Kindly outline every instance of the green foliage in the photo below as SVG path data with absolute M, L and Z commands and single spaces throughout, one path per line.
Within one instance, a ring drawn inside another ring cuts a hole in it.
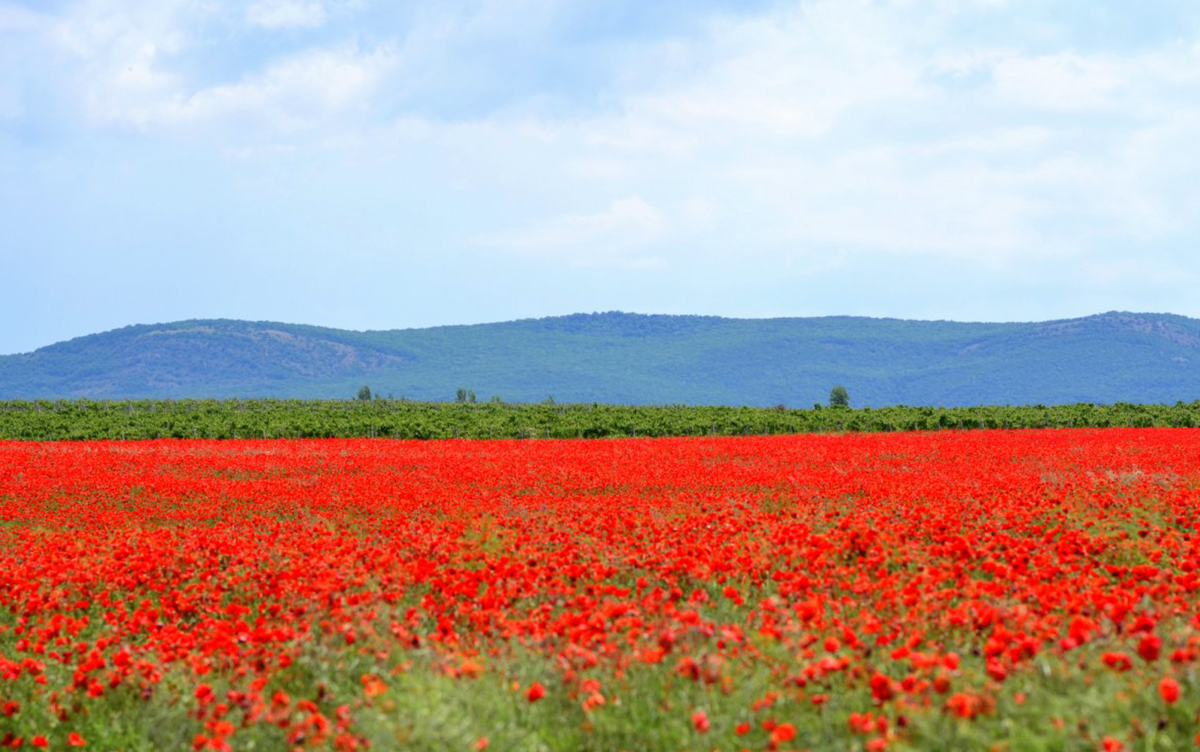
M 357 399 L 361 401 L 370 401 L 372 398 L 372 393 L 368 385 L 364 385 L 357 391 Z
M 382 437 L 413 439 L 472 438 L 592 438 L 638 436 L 761 435 L 818 432 L 864 432 L 958 429 L 1133 426 L 1200 426 L 1200 401 L 1162 405 L 1119 403 L 1112 405 L 1079 404 L 1051 406 L 915 407 L 804 409 L 668 405 L 653 406 L 555 403 L 469 402 L 440 403 L 375 398 L 371 400 L 71 400 L 0 401 L 0 439 L 35 440 L 89 440 L 94 439 Z
M 849 407 L 849 398 L 848 393 L 845 387 L 841 385 L 835 385 L 832 389 L 830 393 L 828 402 L 831 407 Z

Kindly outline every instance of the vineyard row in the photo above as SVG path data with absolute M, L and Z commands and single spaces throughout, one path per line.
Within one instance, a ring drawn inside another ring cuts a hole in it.
M 237 399 L 231 400 L 78 400 L 0 401 L 0 440 L 68 440 L 186 438 L 343 438 L 366 437 L 413 439 L 485 438 L 591 438 L 717 435 L 725 436 L 839 432 L 914 431 L 956 429 L 1079 427 L 1200 427 L 1200 401 L 1162 405 L 1123 403 L 1019 406 L 836 408 L 814 406 L 810 409 L 679 405 L 637 406 L 596 404 L 423 402 L 390 399 L 354 400 Z

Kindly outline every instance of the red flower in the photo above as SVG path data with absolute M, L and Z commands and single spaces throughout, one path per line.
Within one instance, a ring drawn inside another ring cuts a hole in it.
M 1180 698 L 1180 686 L 1177 680 L 1171 676 L 1167 676 L 1160 681 L 1158 687 L 1159 694 L 1167 704 L 1173 704 Z
M 946 709 L 956 716 L 965 719 L 972 719 L 976 717 L 982 709 L 983 704 L 980 698 L 974 695 L 962 692 L 958 692 L 950 696 L 947 700 L 945 705 Z
M 894 689 L 892 680 L 887 676 L 877 672 L 870 678 L 870 687 L 873 697 L 880 702 L 884 702 L 894 697 Z
M 1156 635 L 1152 633 L 1145 633 L 1138 644 L 1138 654 L 1144 661 L 1151 662 L 1157 660 L 1160 654 L 1162 640 Z
M 771 733 L 771 741 L 772 745 L 777 745 L 788 742 L 795 738 L 796 734 L 796 730 L 794 725 L 790 723 L 783 723 L 775 726 Z
M 533 682 L 528 689 L 526 693 L 526 698 L 528 702 L 533 703 L 543 698 L 546 693 L 545 687 L 539 682 Z
M 1120 672 L 1129 671 L 1132 667 L 1132 661 L 1128 655 L 1122 652 L 1105 652 L 1102 656 L 1102 660 L 1106 666 L 1116 671 Z

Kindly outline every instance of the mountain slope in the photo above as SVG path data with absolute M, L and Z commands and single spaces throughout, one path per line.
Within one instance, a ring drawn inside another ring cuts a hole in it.
M 1036 323 L 960 323 L 838 317 L 749 320 L 696 316 L 650 316 L 621 313 L 587 314 L 479 325 L 359 332 L 278 323 L 212 320 L 129 327 L 59 343 L 27 354 L 0 357 L 0 398 L 67 397 L 351 397 L 364 382 L 378 394 L 417 399 L 452 399 L 458 386 L 472 388 L 481 400 L 496 395 L 512 401 L 538 401 L 552 395 L 557 401 L 773 405 L 805 406 L 825 400 L 832 384 L 845 384 L 854 405 L 925 404 L 945 405 L 1139 401 L 1170 402 L 1200 398 L 1200 321 L 1175 315 L 1113 313 L 1068 320 Z

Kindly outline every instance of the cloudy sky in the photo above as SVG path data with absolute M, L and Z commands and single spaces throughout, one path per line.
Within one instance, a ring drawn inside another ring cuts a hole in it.
M 1069 317 L 1115 309 L 1200 314 L 1200 4 L 1193 0 L 509 0 L 0 0 L 0 353 L 22 352 L 73 336 L 134 324 L 220 316 L 378 330 L 608 310 L 759 317 L 846 314 L 908 318 L 1011 321 Z

